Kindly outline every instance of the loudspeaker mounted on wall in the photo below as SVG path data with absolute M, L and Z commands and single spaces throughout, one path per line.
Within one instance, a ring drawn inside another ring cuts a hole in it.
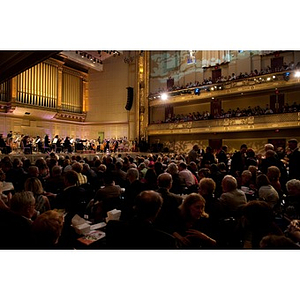
M 133 87 L 127 87 L 127 102 L 125 108 L 126 110 L 130 110 L 132 108 L 133 100 Z

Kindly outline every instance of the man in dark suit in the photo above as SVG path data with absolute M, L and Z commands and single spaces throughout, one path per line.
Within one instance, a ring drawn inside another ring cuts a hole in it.
M 242 144 L 240 147 L 240 151 L 235 152 L 232 157 L 231 162 L 231 166 L 230 173 L 235 177 L 236 177 L 243 172 L 242 171 L 245 169 L 246 157 L 247 146 L 246 144 Z
M 298 142 L 296 139 L 292 139 L 288 141 L 288 146 L 290 150 L 290 152 L 287 156 L 289 160 L 289 179 L 300 179 L 300 152 L 298 146 Z
M 160 229 L 168 232 L 176 218 L 179 205 L 182 205 L 183 198 L 180 196 L 170 192 L 172 185 L 172 178 L 171 174 L 167 173 L 163 173 L 158 176 L 157 183 L 158 181 L 158 187 L 157 192 L 161 195 L 163 199 L 163 203 L 160 211 L 155 221 L 155 226 Z
M 76 172 L 72 170 L 65 172 L 64 179 L 65 189 L 56 196 L 51 206 L 54 208 L 64 209 L 67 214 L 65 217 L 65 224 L 71 224 L 71 221 L 75 214 L 79 214 L 82 218 L 88 203 L 87 202 L 86 192 L 84 188 L 77 186 L 78 176 Z
M 108 248 L 117 249 L 176 249 L 176 239 L 171 235 L 163 231 L 156 229 L 153 224 L 162 205 L 163 200 L 158 192 L 152 191 L 144 191 L 136 197 L 135 216 L 131 219 L 127 221 L 109 221 L 106 228 L 106 240 Z

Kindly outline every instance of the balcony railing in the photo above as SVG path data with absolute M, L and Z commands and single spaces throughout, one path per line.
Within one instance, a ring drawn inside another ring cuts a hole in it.
M 281 128 L 289 128 L 296 127 L 300 125 L 300 112 L 296 112 L 292 113 L 288 113 L 254 116 L 229 118 L 197 121 L 193 121 L 174 123 L 150 124 L 147 129 L 149 135 L 166 134 L 191 133 L 197 133 L 220 132 L 232 132 L 249 130 L 264 130 L 270 128 L 278 129 Z
M 179 102 L 188 100 L 206 98 L 217 96 L 239 93 L 242 91 L 257 91 L 275 88 L 282 86 L 288 86 L 300 83 L 298 75 L 298 70 L 286 70 L 288 71 L 274 73 L 270 73 L 262 75 L 233 80 L 206 85 L 196 86 L 178 90 L 163 92 L 150 94 L 148 98 L 150 100 L 149 105 L 154 106 Z M 167 100 L 162 101 L 162 95 L 164 92 L 167 96 Z

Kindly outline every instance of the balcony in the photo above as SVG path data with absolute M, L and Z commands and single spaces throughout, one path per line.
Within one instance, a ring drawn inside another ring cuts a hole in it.
M 292 113 L 288 113 L 254 116 L 229 118 L 208 120 L 193 121 L 174 123 L 150 124 L 147 129 L 148 136 L 156 135 L 183 134 L 197 134 L 227 132 L 259 131 L 269 129 L 290 129 L 299 127 L 300 123 L 300 112 L 294 112 Z
M 163 100 L 160 93 L 152 94 L 148 97 L 149 101 L 149 107 L 169 105 L 183 105 L 188 102 L 190 104 L 210 101 L 212 97 L 217 98 L 223 97 L 222 98 L 238 96 L 242 93 L 244 94 L 257 93 L 261 93 L 273 91 L 276 89 L 280 89 L 282 91 L 286 90 L 299 89 L 300 87 L 300 80 L 298 76 L 298 70 L 286 70 L 288 71 L 267 74 L 219 83 L 196 87 L 194 87 L 166 92 L 167 96 L 167 99 Z

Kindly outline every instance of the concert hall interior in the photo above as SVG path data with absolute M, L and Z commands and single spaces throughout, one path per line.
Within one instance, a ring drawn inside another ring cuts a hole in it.
M 51 142 L 56 135 L 63 142 L 67 136 L 73 142 L 71 151 L 94 152 L 103 152 L 106 142 L 110 142 L 110 152 L 118 140 L 118 151 L 127 151 L 180 153 L 188 151 L 196 143 L 203 149 L 209 146 L 218 151 L 225 143 L 228 147 L 228 153 L 234 153 L 244 142 L 257 153 L 264 152 L 264 145 L 270 141 L 277 147 L 285 148 L 290 138 L 300 138 L 299 129 L 299 98 L 300 90 L 299 73 L 300 51 L 245 51 L 241 50 L 195 51 L 158 51 L 74 50 L 70 51 L 0 51 L 0 132 L 4 138 L 11 132 L 10 146 L 13 153 L 28 151 L 20 146 L 21 137 L 28 136 L 33 152 L 45 152 L 44 138 L 47 134 Z M 35 142 L 38 136 L 42 143 L 38 148 Z M 57 148 L 64 153 L 67 149 L 62 146 Z

